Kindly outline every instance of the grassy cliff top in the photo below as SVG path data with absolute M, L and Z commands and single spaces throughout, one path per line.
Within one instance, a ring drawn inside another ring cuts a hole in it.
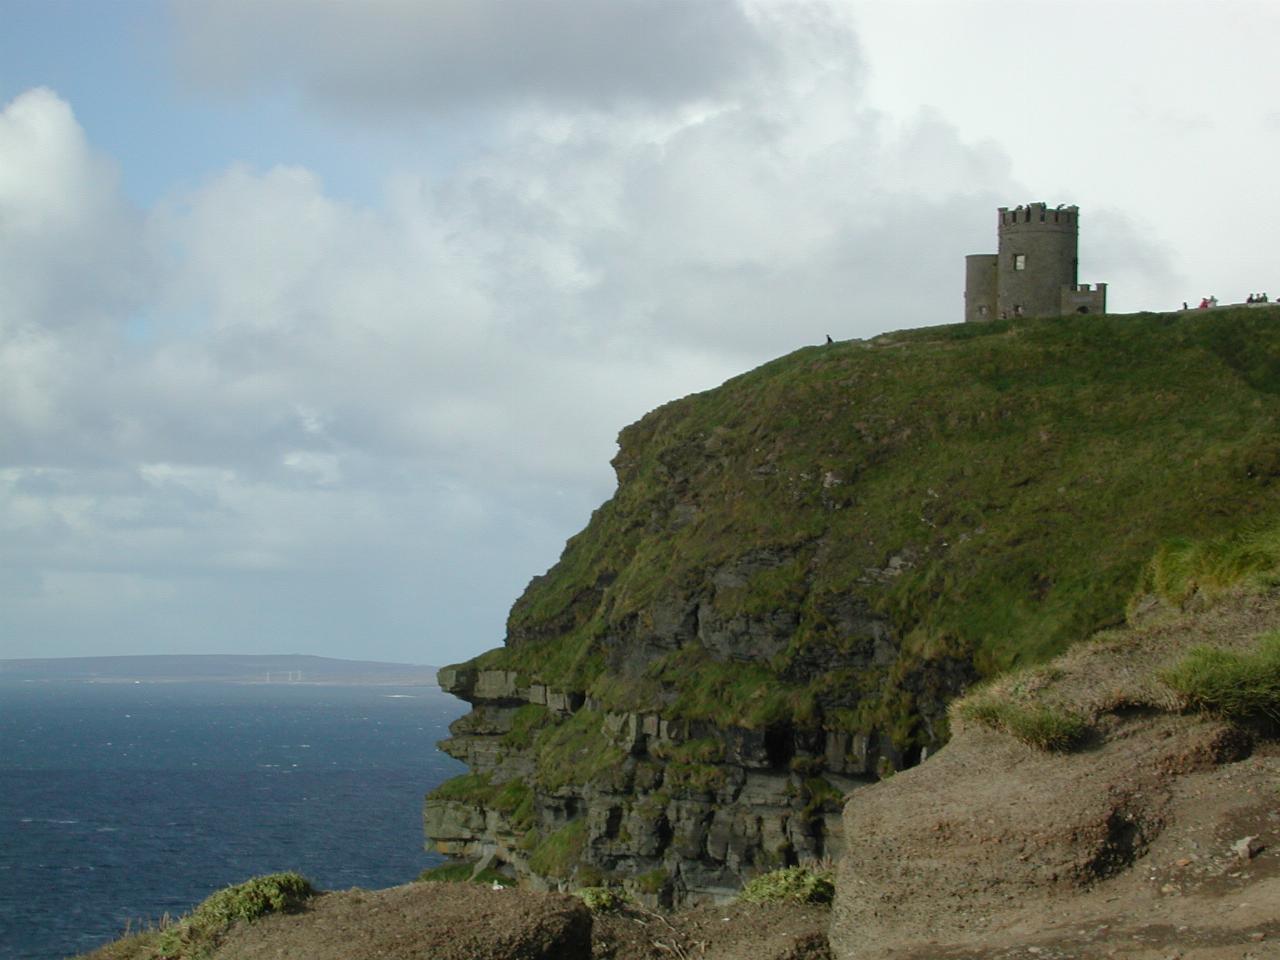
M 664 692 L 668 711 L 764 723 L 778 708 L 803 712 L 836 687 L 861 686 L 869 710 L 911 711 L 903 680 L 918 665 L 948 658 L 972 664 L 981 675 L 1044 660 L 1099 628 L 1120 621 L 1146 561 L 1169 538 L 1220 536 L 1270 523 L 1280 512 L 1280 310 L 1242 310 L 1028 320 L 928 328 L 798 351 L 704 392 L 664 405 L 621 432 L 615 465 L 619 487 L 546 575 L 535 579 L 511 611 L 506 647 L 478 658 L 479 665 L 517 670 L 552 687 L 593 692 L 604 702 L 635 709 Z M 691 642 L 622 678 L 608 664 L 610 643 L 661 632 L 662 619 L 693 604 L 730 624 L 787 623 L 785 647 L 757 657 L 748 648 L 727 673 L 720 657 Z M 856 624 L 887 623 L 901 656 L 872 682 L 853 670 L 804 671 L 804 663 L 829 664 L 866 643 Z M 747 709 L 764 685 L 772 710 Z M 863 725 L 865 717 L 844 716 L 840 726 Z

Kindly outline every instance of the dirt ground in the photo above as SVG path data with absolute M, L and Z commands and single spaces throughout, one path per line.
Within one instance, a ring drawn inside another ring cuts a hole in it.
M 831 960 L 826 935 L 831 910 L 824 906 L 734 903 L 724 906 L 706 906 L 667 916 L 632 910 L 596 916 L 593 936 L 594 960 L 744 960 Z
M 1280 957 L 1280 751 L 1272 744 L 1243 760 L 1205 769 L 1162 784 L 1141 775 L 1113 780 L 1081 778 L 1078 790 L 1049 776 L 1041 781 L 1047 792 L 1057 792 L 1062 818 L 1046 831 L 1011 828 L 1009 815 L 997 803 L 963 817 L 917 808 L 931 823 L 896 836 L 894 855 L 917 865 L 914 879 L 846 863 L 841 882 L 860 892 L 839 898 L 834 938 L 840 960 L 1090 960 L 1115 957 L 1132 960 L 1273 960 Z M 1148 848 L 1130 863 L 1126 860 L 1143 833 L 1154 833 Z M 1090 883 L 1085 874 L 1100 867 L 1111 875 Z M 1252 854 L 1236 852 L 1247 837 Z M 1097 795 L 1111 798 L 1112 805 L 1091 802 Z M 949 849 L 939 857 L 940 839 Z
M 1260 633 L 1280 626 L 1276 594 L 1221 604 L 1209 612 L 1115 633 L 1066 654 L 1041 676 L 1014 682 L 1085 711 L 1094 727 L 1093 740 L 1072 753 L 1046 753 L 982 726 L 959 730 L 945 749 L 925 763 L 853 795 L 843 817 L 848 850 L 840 865 L 830 938 L 836 960 L 1280 960 L 1280 742 L 1206 717 L 1175 712 L 1154 679 L 1162 666 L 1197 642 L 1246 646 Z
M 466 884 L 416 883 L 385 890 L 332 892 L 314 898 L 302 912 L 267 917 L 254 923 L 235 926 L 209 960 L 540 960 L 831 960 L 825 933 L 831 912 L 827 907 L 733 904 L 666 915 L 636 908 L 591 916 L 577 897 Z M 89 956 L 93 960 L 150 960 L 155 954 L 142 943 L 119 942 Z
M 564 895 L 493 889 L 483 885 L 417 883 L 376 891 L 355 890 L 318 896 L 300 913 L 269 916 L 251 924 L 238 924 L 213 955 L 218 960 L 374 960 L 378 958 L 404 960 L 588 960 L 591 956 L 591 917 L 579 899 Z

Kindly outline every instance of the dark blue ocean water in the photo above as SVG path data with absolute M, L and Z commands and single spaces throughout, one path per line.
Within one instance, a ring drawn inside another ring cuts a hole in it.
M 434 748 L 466 705 L 435 689 L 419 687 L 48 682 L 0 684 L 0 960 L 50 960 L 83 952 L 119 935 L 127 923 L 187 911 L 214 890 L 257 874 L 294 868 L 324 889 L 377 888 L 406 882 L 440 859 L 423 851 L 421 804 L 423 793 L 466 768 Z

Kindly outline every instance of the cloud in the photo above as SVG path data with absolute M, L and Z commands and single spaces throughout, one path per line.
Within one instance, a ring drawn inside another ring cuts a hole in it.
M 18 96 L 0 112 L 0 452 L 37 448 L 73 414 L 66 408 L 79 380 L 88 375 L 84 365 L 108 363 L 116 330 L 143 299 L 149 282 L 139 216 L 118 197 L 114 166 L 90 148 L 68 105 L 47 89 L 37 88 Z
M 3 223 L 0 245 L 4 283 L 0 285 L 0 319 L 11 333 L 18 324 L 28 327 L 44 324 L 90 332 L 95 326 L 129 308 L 139 295 L 139 254 L 134 214 L 117 198 L 115 166 L 90 148 L 68 105 L 48 89 L 36 88 L 16 97 L 0 114 L 0 215 Z
M 231 167 L 142 211 L 123 201 L 110 164 L 94 153 L 66 103 L 47 90 L 24 94 L 0 118 L 0 248 L 28 261 L 0 259 L 0 394 L 0 518 L 11 574 L 0 575 L 0 625 L 7 636 L 56 637 L 68 650 L 96 630 L 120 651 L 164 648 L 179 621 L 194 648 L 352 652 L 352 636 L 373 636 L 362 652 L 391 659 L 454 660 L 499 641 L 506 610 L 523 583 L 546 567 L 612 486 L 608 464 L 617 430 L 653 407 L 803 345 L 959 318 L 964 254 L 991 246 L 991 210 L 1008 199 L 1009 159 L 990 143 L 971 144 L 935 113 L 892 122 L 867 106 L 855 36 L 826 5 L 622 2 L 507 5 L 548 19 L 481 30 L 489 5 L 390 6 L 400 30 L 370 38 L 348 22 L 353 6 L 261 3 L 243 66 L 254 83 L 270 84 L 261 50 L 279 44 L 281 80 L 358 99 L 407 70 L 400 96 L 410 108 L 431 107 L 431 97 L 509 102 L 500 138 L 444 178 L 400 162 L 388 168 L 380 204 L 339 198 L 311 166 Z M 574 10 L 614 45 L 641 7 L 659 21 L 634 38 L 647 58 L 728 23 L 703 65 L 674 59 L 665 79 L 628 67 L 593 93 L 596 60 L 574 62 L 552 27 Z M 245 4 L 176 7 L 211 56 L 249 27 Z M 510 52 L 519 34 L 526 46 L 522 79 L 481 80 L 456 47 L 490 64 Z M 410 59 L 455 66 L 454 89 L 420 94 Z M 645 110 L 596 110 L 620 99 L 646 102 Z M 461 23 L 450 42 L 435 34 L 447 15 Z M 320 38 L 288 53 L 286 37 Z
M 216 4 L 174 4 L 171 9 L 184 49 L 182 60 L 198 84 L 239 95 L 259 84 L 286 78 L 312 100 L 345 111 L 380 114 L 406 108 L 450 112 L 479 104 L 541 102 L 576 108 L 604 109 L 629 103 L 674 104 L 714 96 L 768 63 L 771 46 L 736 0 L 700 0 L 692 3 L 632 0 L 386 0 L 356 4 L 314 3 L 304 0 L 225 0 Z

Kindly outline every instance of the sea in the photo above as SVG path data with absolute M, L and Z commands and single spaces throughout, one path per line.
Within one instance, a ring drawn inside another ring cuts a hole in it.
M 466 769 L 434 746 L 467 705 L 433 687 L 347 686 L 292 683 L 94 682 L 89 681 L 0 682 L 0 960 L 52 960 L 80 954 L 167 915 L 179 916 L 221 887 L 264 873 L 296 869 L 320 889 L 381 888 L 408 882 L 442 858 L 423 849 L 422 798 L 428 790 Z

